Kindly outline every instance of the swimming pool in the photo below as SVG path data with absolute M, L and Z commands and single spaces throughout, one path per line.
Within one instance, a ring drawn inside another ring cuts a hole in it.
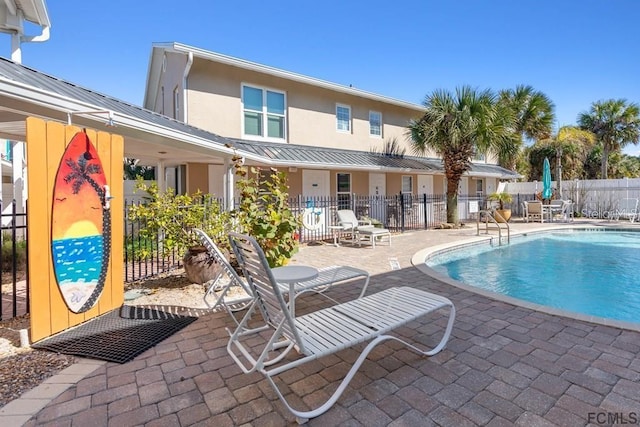
M 513 238 L 510 244 L 496 247 L 485 244 L 438 252 L 426 260 L 426 265 L 438 272 L 468 285 L 533 303 L 579 314 L 640 324 L 640 232 L 623 230 L 598 229 L 594 230 L 570 230 L 539 233 Z

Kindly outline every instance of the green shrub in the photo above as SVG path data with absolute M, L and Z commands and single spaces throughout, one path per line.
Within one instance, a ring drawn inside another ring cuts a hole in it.
M 295 237 L 301 225 L 301 218 L 293 214 L 288 204 L 288 187 L 286 173 L 275 169 L 263 170 L 253 167 L 249 169 L 236 163 L 236 175 L 240 178 L 237 184 L 240 190 L 241 196 L 240 204 L 234 214 L 241 231 L 254 237 L 264 251 L 270 266 L 275 267 L 284 265 L 298 251 L 298 241 Z
M 231 226 L 230 213 L 223 210 L 218 202 L 211 195 L 198 192 L 192 195 L 187 194 L 176 195 L 173 189 L 168 189 L 164 192 L 160 192 L 155 182 L 149 185 L 145 184 L 141 179 L 136 184 L 136 191 L 146 191 L 148 195 L 148 202 L 130 206 L 128 213 L 129 220 L 139 220 L 141 224 L 139 231 L 140 238 L 144 241 L 153 242 L 159 238 L 161 250 L 166 254 L 174 250 L 184 253 L 189 248 L 201 246 L 199 239 L 191 230 L 195 228 L 202 228 L 221 248 L 229 248 L 227 236 Z M 137 256 L 147 256 L 145 249 Z
M 14 254 L 12 235 L 8 232 L 3 232 L 2 237 L 2 272 L 8 272 L 13 270 Z M 17 270 L 24 270 L 27 262 L 27 254 L 26 250 L 27 244 L 23 238 L 16 241 L 15 256 Z
M 157 246 L 157 238 L 148 237 L 144 237 L 137 235 L 127 235 L 124 243 L 125 247 L 126 257 L 127 261 L 141 261 L 151 259 Z

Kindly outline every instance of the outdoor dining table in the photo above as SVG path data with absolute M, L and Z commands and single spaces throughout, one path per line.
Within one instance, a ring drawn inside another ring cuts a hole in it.
M 277 267 L 271 270 L 274 278 L 277 283 L 289 284 L 289 309 L 292 317 L 295 317 L 295 290 L 296 284 L 309 280 L 315 279 L 319 274 L 318 269 L 309 266 L 297 265 L 291 265 L 287 266 Z

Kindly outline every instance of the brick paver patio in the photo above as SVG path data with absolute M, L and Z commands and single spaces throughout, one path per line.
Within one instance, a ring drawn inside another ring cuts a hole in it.
M 458 313 L 451 340 L 444 351 L 432 358 L 422 358 L 395 343 L 383 344 L 373 351 L 336 405 L 327 413 L 310 421 L 308 425 L 423 426 L 437 425 L 450 426 L 480 425 L 497 426 L 574 426 L 630 423 L 640 418 L 640 333 L 541 313 L 488 298 L 432 279 L 409 264 L 412 254 L 427 246 L 475 236 L 475 228 L 456 230 L 433 230 L 409 233 L 392 237 L 392 246 L 360 247 L 304 246 L 292 262 L 320 266 L 341 263 L 368 269 L 372 274 L 369 293 L 399 285 L 419 287 L 451 298 Z M 227 334 L 224 328 L 233 326 L 226 314 L 214 313 L 202 317 L 179 333 L 125 364 L 103 363 L 41 408 L 25 425 L 78 426 L 176 426 L 287 425 L 295 422 L 260 374 L 243 374 L 226 352 Z M 334 388 L 359 353 L 351 348 L 287 372 L 280 378 L 289 400 L 301 407 L 321 401 Z M 445 325 L 446 316 L 433 316 L 400 329 L 396 332 L 425 345 L 436 342 Z M 303 296 L 296 302 L 299 314 L 323 301 L 320 296 Z M 354 298 L 361 288 L 345 286 L 330 291 L 336 299 Z M 6 417 L 2 425 L 20 425 L 24 420 Z M 540 225 L 512 224 L 516 229 L 531 229 Z

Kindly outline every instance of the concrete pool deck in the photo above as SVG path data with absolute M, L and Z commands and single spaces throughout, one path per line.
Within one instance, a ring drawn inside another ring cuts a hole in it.
M 457 287 L 426 275 L 411 265 L 413 256 L 424 248 L 464 241 L 475 237 L 475 226 L 461 229 L 410 232 L 392 237 L 392 246 L 304 246 L 291 262 L 319 267 L 344 263 L 366 269 L 372 274 L 368 294 L 393 286 L 416 286 L 450 298 L 457 308 L 457 317 L 449 344 L 439 355 L 424 359 L 395 344 L 383 344 L 373 351 L 339 401 L 327 413 L 310 421 L 308 425 L 450 425 L 529 426 L 608 425 L 640 418 L 640 332 L 563 317 L 515 305 Z M 63 386 L 34 390 L 0 409 L 0 425 L 184 426 L 191 425 L 288 425 L 294 422 L 260 374 L 243 374 L 226 352 L 227 335 L 224 328 L 233 324 L 224 312 L 205 315 L 175 335 L 123 365 L 97 362 L 86 370 L 86 364 L 73 365 L 81 373 Z M 283 377 L 288 396 L 300 407 L 317 403 L 337 384 L 358 353 L 353 350 L 347 350 L 287 372 Z M 435 316 L 400 329 L 397 333 L 427 345 L 438 339 L 447 318 Z M 324 300 L 312 294 L 297 300 L 298 313 L 311 310 Z M 332 296 L 339 300 L 356 297 L 361 286 L 334 287 Z M 529 224 L 513 222 L 512 232 L 556 228 L 565 224 Z M 573 225 L 590 224 L 616 226 L 611 222 L 582 222 L 576 220 Z

